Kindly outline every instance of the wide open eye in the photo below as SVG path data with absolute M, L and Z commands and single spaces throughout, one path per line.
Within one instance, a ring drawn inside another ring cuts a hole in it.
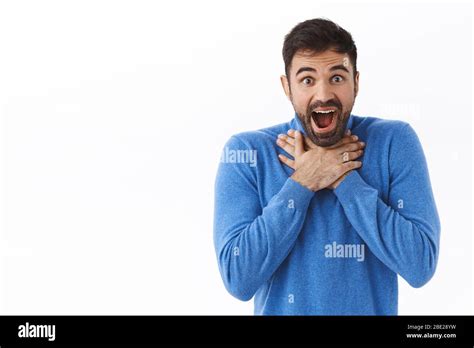
M 310 85 L 313 81 L 313 79 L 309 77 L 305 77 L 302 81 L 303 84 L 306 85 Z
M 343 82 L 344 80 L 344 78 L 343 77 L 339 75 L 336 75 L 332 77 L 332 82 L 339 83 Z

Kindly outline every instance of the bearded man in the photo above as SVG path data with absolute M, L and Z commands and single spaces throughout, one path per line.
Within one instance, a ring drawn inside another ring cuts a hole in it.
M 357 69 L 357 50 L 350 33 L 331 21 L 317 18 L 300 23 L 285 37 L 283 48 L 285 75 L 280 76 L 283 88 L 296 113 L 291 121 L 256 131 L 245 132 L 232 136 L 225 146 L 227 150 L 239 154 L 240 161 L 220 161 L 215 188 L 214 242 L 220 272 L 227 290 L 238 299 L 246 301 L 254 297 L 255 315 L 396 315 L 398 311 L 398 274 L 414 287 L 421 287 L 432 278 L 437 265 L 440 235 L 440 223 L 431 187 L 426 160 L 417 135 L 408 123 L 371 117 L 362 117 L 351 114 L 359 88 L 359 73 Z M 254 153 L 257 160 L 249 164 L 243 155 Z

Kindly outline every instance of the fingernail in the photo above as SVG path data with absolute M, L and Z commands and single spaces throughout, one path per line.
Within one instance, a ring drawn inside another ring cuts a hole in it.
M 352 136 L 353 140 L 358 140 L 358 136 L 356 135 L 354 135 Z
M 278 138 L 283 139 L 287 136 L 283 134 L 280 134 L 279 133 Z

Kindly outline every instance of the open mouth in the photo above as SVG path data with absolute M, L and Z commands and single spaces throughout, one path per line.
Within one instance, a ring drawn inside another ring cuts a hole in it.
M 313 110 L 311 114 L 312 124 L 315 131 L 319 133 L 327 132 L 331 131 L 335 128 L 337 119 L 337 110 L 333 108 L 331 109 L 327 109 Z

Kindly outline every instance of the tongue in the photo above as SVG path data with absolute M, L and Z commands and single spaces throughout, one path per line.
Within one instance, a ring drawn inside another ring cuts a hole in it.
M 333 113 L 328 113 L 330 114 L 326 114 L 318 115 L 318 127 L 322 128 L 326 128 L 327 127 L 331 124 L 333 115 L 331 114 Z

